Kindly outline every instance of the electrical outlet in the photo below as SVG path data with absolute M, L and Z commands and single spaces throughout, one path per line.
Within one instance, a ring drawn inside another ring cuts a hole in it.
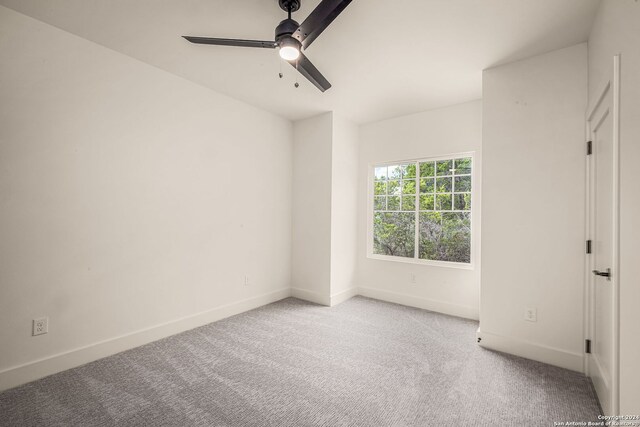
M 33 326 L 32 335 L 35 336 L 44 334 L 48 333 L 48 320 L 47 316 L 42 318 L 34 319 L 33 322 Z
M 533 322 L 537 322 L 537 309 L 535 308 L 526 308 L 525 311 L 524 319 L 527 321 Z
M 411 273 L 410 278 L 410 282 L 413 284 L 417 283 L 416 282 L 416 277 L 415 273 Z
M 244 284 L 245 286 L 249 286 L 250 284 L 249 277 L 247 276 L 245 276 L 244 280 Z

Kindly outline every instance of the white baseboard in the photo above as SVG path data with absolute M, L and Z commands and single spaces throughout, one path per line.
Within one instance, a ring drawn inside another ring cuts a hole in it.
M 324 295 L 317 292 L 299 288 L 293 287 L 291 290 L 291 296 L 299 299 L 315 303 L 320 305 L 331 306 L 331 299 L 328 295 Z
M 290 287 L 283 289 L 226 305 L 141 330 L 41 359 L 0 371 L 0 391 L 4 390 L 106 357 L 136 347 L 231 316 L 292 296 Z
M 332 295 L 331 294 L 330 305 L 333 306 L 337 305 L 357 295 L 358 295 L 358 288 L 353 287 L 355 288 L 350 288 L 341 292 L 336 293 Z
M 468 307 L 440 301 L 417 297 L 379 289 L 364 287 L 358 287 L 358 294 L 367 297 L 408 306 L 424 309 L 454 316 L 475 320 L 479 320 L 479 309 L 475 307 Z
M 5 390 L 139 346 L 234 315 L 292 296 L 301 299 L 327 306 L 336 305 L 358 295 L 461 317 L 478 320 L 478 310 L 472 308 L 366 287 L 348 289 L 328 297 L 315 292 L 297 288 L 287 288 L 222 306 L 142 330 L 103 341 L 0 371 L 0 391 Z M 512 338 L 484 332 L 478 329 L 477 335 L 481 339 L 480 346 L 576 371 L 583 372 L 583 355 Z
M 478 329 L 476 336 L 480 339 L 479 345 L 485 348 L 495 350 L 506 353 L 564 368 L 575 371 L 584 372 L 584 355 L 555 348 L 514 338 L 485 332 Z

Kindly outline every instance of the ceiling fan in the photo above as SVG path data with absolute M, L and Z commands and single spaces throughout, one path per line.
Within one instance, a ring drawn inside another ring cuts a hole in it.
M 291 14 L 299 9 L 301 0 L 279 0 L 280 7 L 288 14 L 288 18 L 280 22 L 275 30 L 275 41 L 248 40 L 184 36 L 190 43 L 246 47 L 265 48 L 273 49 L 279 47 L 279 55 L 291 64 L 307 79 L 323 92 L 330 88 L 331 84 L 327 80 L 302 52 L 302 50 L 308 48 L 313 42 L 353 0 L 322 0 L 319 5 L 315 8 L 301 25 L 291 18 Z

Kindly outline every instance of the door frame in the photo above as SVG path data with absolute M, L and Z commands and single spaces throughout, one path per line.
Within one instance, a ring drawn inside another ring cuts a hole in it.
M 592 127 L 592 121 L 596 112 L 607 95 L 611 90 L 612 102 L 611 110 L 613 131 L 612 140 L 612 192 L 612 232 L 612 275 L 611 279 L 612 293 L 612 312 L 613 320 L 612 335 L 613 349 L 611 380 L 611 406 L 613 414 L 619 414 L 619 350 L 620 346 L 619 337 L 620 322 L 619 309 L 620 284 L 619 280 L 620 202 L 619 161 L 620 116 L 620 54 L 613 56 L 613 71 L 612 78 L 607 83 L 594 104 L 587 110 L 586 121 L 586 133 L 588 140 L 593 140 Z M 595 304 L 594 295 L 595 280 L 592 272 L 595 268 L 592 254 L 585 254 L 585 290 L 584 295 L 585 331 L 585 340 L 592 339 L 595 321 Z M 586 212 L 586 239 L 590 241 L 595 234 L 595 204 L 595 189 L 594 158 L 591 154 L 586 159 L 586 200 L 585 204 Z M 587 376 L 591 376 L 590 356 L 586 353 L 584 361 L 584 369 Z

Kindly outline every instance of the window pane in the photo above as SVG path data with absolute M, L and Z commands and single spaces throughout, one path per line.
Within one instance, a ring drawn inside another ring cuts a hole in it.
M 430 193 L 434 192 L 435 184 L 434 179 L 432 178 L 423 178 L 421 179 L 420 180 L 420 192 L 423 193 Z
M 419 214 L 419 257 L 423 259 L 454 262 L 470 263 L 471 247 L 470 213 L 450 213 L 428 212 Z
M 406 180 L 402 181 L 402 190 L 403 194 L 415 194 L 416 190 L 416 184 L 415 180 Z
M 448 177 L 444 178 L 436 178 L 436 192 L 441 193 L 451 192 L 452 188 L 452 179 L 451 177 Z
M 413 196 L 403 196 L 402 199 L 402 211 L 415 211 L 415 197 Z
M 400 210 L 400 196 L 389 196 L 387 202 L 387 210 L 391 211 L 395 211 Z
M 398 179 L 402 177 L 402 172 L 404 168 L 404 166 L 396 165 L 392 166 L 388 166 L 388 178 L 391 179 Z
M 388 167 L 385 166 L 381 167 L 375 167 L 374 172 L 374 176 L 375 180 L 386 180 L 387 178 L 387 168 Z
M 420 177 L 429 177 L 434 176 L 435 167 L 434 162 L 426 162 L 424 163 L 420 163 Z
M 471 176 L 457 176 L 459 177 L 455 177 L 455 192 L 470 192 L 471 190 Z
M 401 186 L 400 181 L 396 180 L 392 180 L 388 182 L 388 194 L 391 195 L 399 195 L 401 192 Z
M 452 172 L 453 164 L 452 160 L 446 160 L 444 161 L 440 161 L 436 162 L 436 168 L 438 177 L 439 176 L 448 175 L 452 175 Z
M 464 158 L 462 159 L 456 159 L 455 162 L 455 173 L 456 175 L 465 174 L 471 174 L 472 160 L 471 158 Z
M 374 194 L 377 195 L 385 195 L 387 192 L 387 183 L 383 181 L 379 181 L 374 183 Z
M 451 194 L 437 194 L 436 197 L 435 209 L 438 210 L 451 210 L 452 204 Z
M 420 210 L 433 210 L 434 208 L 434 196 L 432 195 L 421 195 L 420 198 Z
M 420 259 L 453 262 L 469 263 L 471 256 L 471 237 L 472 157 L 419 162 L 403 161 L 394 165 L 374 167 L 373 202 L 374 207 L 373 220 L 374 254 L 414 258 L 416 248 Z
M 471 195 L 470 193 L 467 193 L 463 194 L 454 194 L 454 210 L 471 210 Z
M 415 213 L 376 213 L 374 219 L 374 245 L 373 250 L 375 254 L 405 257 L 413 258 L 415 245 Z
M 393 178 L 411 178 L 415 177 L 415 168 L 416 170 L 415 164 L 404 164 L 398 166 L 392 172 L 390 168 L 390 173 L 396 174 L 399 172 L 399 176 L 393 176 Z
M 408 179 L 417 177 L 416 176 L 416 165 L 417 164 L 414 163 L 406 165 L 403 177 Z

